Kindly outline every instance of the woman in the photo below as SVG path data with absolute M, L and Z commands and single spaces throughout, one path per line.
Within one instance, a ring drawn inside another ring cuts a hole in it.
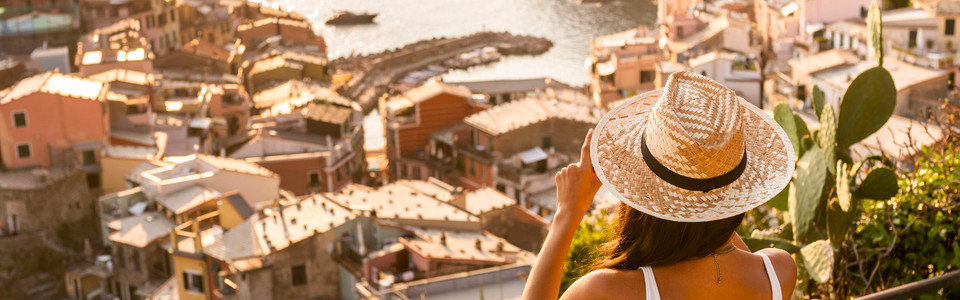
M 796 279 L 796 264 L 787 252 L 777 249 L 764 249 L 752 254 L 735 231 L 745 212 L 772 198 L 788 184 L 793 172 L 794 152 L 784 131 L 770 117 L 723 86 L 705 77 L 687 72 L 679 72 L 670 76 L 664 89 L 635 97 L 611 110 L 588 135 L 581 150 L 580 161 L 565 168 L 556 175 L 559 206 L 544 245 L 532 270 L 523 295 L 523 299 L 557 299 L 563 264 L 575 231 L 600 186 L 605 185 L 621 201 L 614 237 L 603 249 L 597 268 L 572 284 L 562 296 L 566 299 L 790 299 Z

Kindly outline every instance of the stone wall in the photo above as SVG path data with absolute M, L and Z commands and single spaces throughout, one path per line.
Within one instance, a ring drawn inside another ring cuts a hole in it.
M 0 222 L 4 222 L 0 229 L 0 235 L 9 235 L 15 218 L 19 224 L 19 233 L 27 233 L 46 232 L 52 237 L 62 224 L 82 221 L 85 216 L 92 216 L 95 212 L 94 198 L 88 189 L 85 174 L 78 169 L 64 178 L 35 187 L 21 189 L 8 187 L 0 190 Z M 7 246 L 0 238 L 0 248 Z

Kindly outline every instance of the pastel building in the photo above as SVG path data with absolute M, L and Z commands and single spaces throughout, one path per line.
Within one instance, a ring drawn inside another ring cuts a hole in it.
M 10 88 L 0 93 L 0 154 L 5 168 L 54 167 L 84 167 L 90 175 L 99 173 L 99 162 L 100 150 L 105 146 L 110 130 L 110 124 L 104 101 L 109 85 L 102 82 L 54 72 L 46 72 L 22 80 Z

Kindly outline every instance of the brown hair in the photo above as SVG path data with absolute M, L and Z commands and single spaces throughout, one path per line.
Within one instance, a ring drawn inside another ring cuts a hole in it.
M 719 220 L 706 222 L 678 222 L 657 218 L 639 211 L 621 203 L 612 239 L 602 247 L 600 259 L 593 265 L 597 269 L 635 270 L 642 266 L 663 266 L 690 259 L 704 257 L 724 246 L 743 219 L 743 214 Z

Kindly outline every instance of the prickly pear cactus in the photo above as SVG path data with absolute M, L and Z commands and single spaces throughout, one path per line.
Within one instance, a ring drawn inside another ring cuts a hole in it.
M 789 208 L 793 216 L 795 233 L 794 238 L 799 241 L 803 241 L 811 232 L 816 215 L 822 205 L 822 196 L 826 180 L 827 172 L 826 161 L 820 149 L 815 146 L 807 151 L 804 155 L 797 163 L 794 181 L 796 188 L 790 190 L 796 194 L 789 202 Z
M 852 195 L 850 188 L 850 181 L 849 166 L 841 161 L 837 161 L 836 184 L 836 189 L 838 201 L 840 206 L 844 212 L 849 212 L 851 207 Z
M 852 194 L 857 197 L 878 200 L 886 200 L 896 195 L 899 189 L 897 180 L 898 178 L 894 171 L 887 167 L 879 167 L 871 170 L 863 181 Z
M 800 249 L 800 252 L 803 258 L 805 268 L 812 278 L 819 283 L 826 283 L 831 281 L 834 262 L 834 250 L 831 244 L 825 240 L 818 240 Z

